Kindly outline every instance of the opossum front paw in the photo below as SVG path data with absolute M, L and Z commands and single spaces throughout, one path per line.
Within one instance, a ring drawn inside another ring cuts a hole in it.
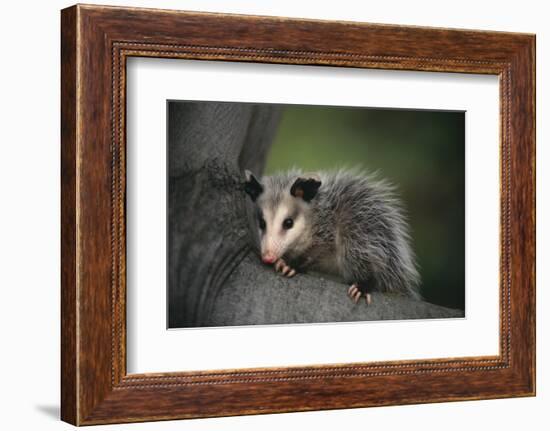
M 276 272 L 281 272 L 281 274 L 288 277 L 292 277 L 296 274 L 296 270 L 287 265 L 285 261 L 283 259 L 279 259 L 275 262 L 274 266 Z
M 365 301 L 368 306 L 372 303 L 372 298 L 371 294 L 367 290 L 366 285 L 355 283 L 349 287 L 348 292 L 348 296 L 355 302 L 353 303 L 358 303 L 359 299 L 363 296 L 365 297 Z

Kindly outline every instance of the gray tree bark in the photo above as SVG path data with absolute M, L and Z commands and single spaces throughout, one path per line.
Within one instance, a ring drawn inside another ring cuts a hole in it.
M 256 229 L 252 227 L 252 206 L 243 190 L 244 168 L 261 175 L 280 116 L 279 108 L 272 105 L 244 104 L 208 102 L 170 102 L 168 128 L 169 166 L 168 191 L 169 195 L 168 246 L 168 301 L 169 327 L 211 326 L 313 322 L 333 322 L 367 320 L 462 317 L 463 311 L 449 309 L 421 301 L 380 293 L 373 295 L 373 304 L 367 307 L 364 302 L 354 305 L 346 296 L 347 286 L 315 274 L 301 274 L 291 279 L 284 278 L 262 264 L 257 254 Z

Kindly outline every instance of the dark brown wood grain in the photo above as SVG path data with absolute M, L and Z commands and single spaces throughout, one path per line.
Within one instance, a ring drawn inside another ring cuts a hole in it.
M 77 385 L 76 381 L 77 369 L 76 348 L 77 344 L 76 317 L 77 302 L 76 297 L 76 183 L 76 63 L 77 56 L 76 49 L 76 8 L 67 9 L 62 15 L 61 30 L 61 206 L 61 252 L 62 256 L 61 279 L 62 286 L 61 295 L 61 312 L 62 316 L 61 325 L 61 361 L 62 365 L 61 376 L 61 415 L 63 419 L 72 423 L 77 423 Z
M 76 425 L 198 417 L 356 407 L 533 395 L 535 391 L 535 76 L 535 39 L 534 35 L 228 15 L 78 5 L 62 11 L 62 135 L 62 419 Z M 494 74 L 500 76 L 501 134 L 501 177 L 500 356 L 447 358 L 418 361 L 346 364 L 300 367 L 127 375 L 125 341 L 125 97 L 125 66 L 128 56 L 138 56 L 391 69 Z

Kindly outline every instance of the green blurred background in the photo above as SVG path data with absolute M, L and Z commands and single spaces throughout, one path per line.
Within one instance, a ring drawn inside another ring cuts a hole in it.
M 417 255 L 422 281 L 422 294 L 427 301 L 449 307 L 464 309 L 465 294 L 465 116 L 463 112 L 430 111 L 308 106 L 284 106 L 281 122 L 268 157 L 265 175 L 295 166 L 307 170 L 318 170 L 343 166 L 358 166 L 375 171 L 395 184 L 408 212 L 414 249 Z

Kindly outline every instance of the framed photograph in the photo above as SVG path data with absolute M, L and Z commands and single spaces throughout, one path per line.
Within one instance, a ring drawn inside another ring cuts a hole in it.
M 535 395 L 535 35 L 83 5 L 76 5 L 61 12 L 62 224 L 62 352 L 61 413 L 63 421 L 83 425 L 526 396 Z

